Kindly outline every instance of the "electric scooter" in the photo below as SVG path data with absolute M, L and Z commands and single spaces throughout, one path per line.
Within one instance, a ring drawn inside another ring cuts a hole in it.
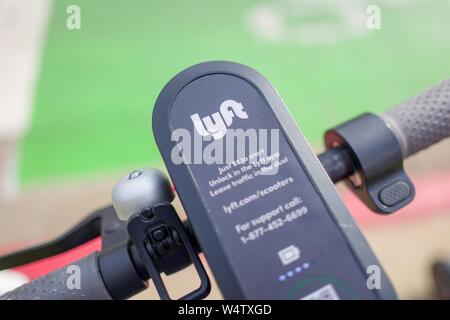
M 396 299 L 396 293 L 389 279 L 332 184 L 345 180 L 347 185 L 370 209 L 379 214 L 391 214 L 409 204 L 415 197 L 414 185 L 403 168 L 403 160 L 450 136 L 450 80 L 446 80 L 380 115 L 366 113 L 328 130 L 324 139 L 327 150 L 319 156 L 315 155 L 275 89 L 262 75 L 247 66 L 231 62 L 215 61 L 193 66 L 179 73 L 164 87 L 155 104 L 152 120 L 153 133 L 170 177 L 155 169 L 138 169 L 123 177 L 112 191 L 112 205 L 94 212 L 72 229 L 53 241 L 0 257 L 0 271 L 62 253 L 97 237 L 102 238 L 102 249 L 1 296 L 1 299 L 126 299 L 146 289 L 151 279 L 162 299 L 171 299 L 161 274 L 171 275 L 190 265 L 194 266 L 200 280 L 199 287 L 180 298 L 189 300 L 206 298 L 210 291 L 210 280 L 198 255 L 203 252 L 224 299 Z M 182 222 L 172 204 L 175 189 L 189 218 Z M 73 269 L 80 275 L 78 285 L 70 287 L 67 282 L 73 280 Z

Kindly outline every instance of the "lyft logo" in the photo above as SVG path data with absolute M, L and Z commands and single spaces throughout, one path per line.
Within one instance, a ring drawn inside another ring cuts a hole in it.
M 220 112 L 215 112 L 210 116 L 206 116 L 201 119 L 197 113 L 190 116 L 194 124 L 195 128 L 199 135 L 203 136 L 207 136 L 212 135 L 215 140 L 221 139 L 226 133 L 228 128 L 232 123 L 235 116 L 241 119 L 248 119 L 248 115 L 244 110 L 244 108 L 242 104 L 233 100 L 225 100 L 220 106 Z

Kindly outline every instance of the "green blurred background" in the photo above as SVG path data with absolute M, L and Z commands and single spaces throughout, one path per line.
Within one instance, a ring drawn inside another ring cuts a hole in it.
M 426 1 L 348 1 L 269 0 L 257 1 L 232 0 L 224 1 L 200 0 L 187 1 L 133 0 L 54 0 L 35 96 L 31 128 L 22 143 L 21 182 L 27 184 L 44 180 L 65 178 L 140 166 L 162 165 L 151 131 L 150 118 L 154 102 L 161 89 L 172 76 L 190 65 L 208 60 L 230 60 L 246 64 L 260 71 L 274 84 L 301 128 L 316 149 L 320 149 L 322 133 L 329 127 L 364 111 L 378 112 L 449 76 L 450 66 L 450 2 L 442 0 Z M 381 7 L 381 30 L 368 30 L 365 26 L 368 4 Z M 67 7 L 74 4 L 81 8 L 81 30 L 70 30 L 66 28 Z

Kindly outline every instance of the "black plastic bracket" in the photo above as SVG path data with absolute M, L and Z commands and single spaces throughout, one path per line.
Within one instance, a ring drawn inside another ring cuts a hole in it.
M 327 149 L 341 146 L 347 149 L 353 160 L 355 172 L 346 182 L 360 199 L 372 210 L 379 213 L 392 213 L 402 208 L 413 200 L 415 193 L 415 187 L 403 169 L 403 159 L 400 145 L 392 131 L 381 118 L 373 114 L 367 113 L 340 125 L 328 131 L 325 136 L 325 142 Z
M 208 276 L 185 229 L 182 222 L 171 204 L 165 203 L 149 208 L 143 210 L 139 213 L 134 214 L 128 221 L 128 232 L 132 241 L 137 250 L 142 261 L 154 284 L 161 299 L 166 300 L 171 300 L 170 296 L 160 274 L 161 269 L 166 270 L 168 269 L 161 266 L 165 259 L 169 259 L 166 266 L 175 265 L 169 261 L 177 261 L 184 260 L 186 254 L 194 266 L 200 279 L 200 286 L 195 290 L 181 297 L 180 300 L 192 300 L 203 299 L 209 294 L 211 286 Z M 178 270 L 171 270 L 174 272 Z

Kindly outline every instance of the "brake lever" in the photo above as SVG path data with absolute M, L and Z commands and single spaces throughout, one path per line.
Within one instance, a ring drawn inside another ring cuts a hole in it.
M 65 233 L 53 240 L 14 252 L 0 257 L 0 270 L 8 269 L 40 260 L 46 258 L 60 254 L 77 247 L 95 238 L 100 236 L 102 240 L 102 249 L 104 250 L 114 246 L 120 243 L 128 241 L 129 237 L 126 228 L 126 223 L 118 219 L 114 207 L 111 205 L 93 212 Z

